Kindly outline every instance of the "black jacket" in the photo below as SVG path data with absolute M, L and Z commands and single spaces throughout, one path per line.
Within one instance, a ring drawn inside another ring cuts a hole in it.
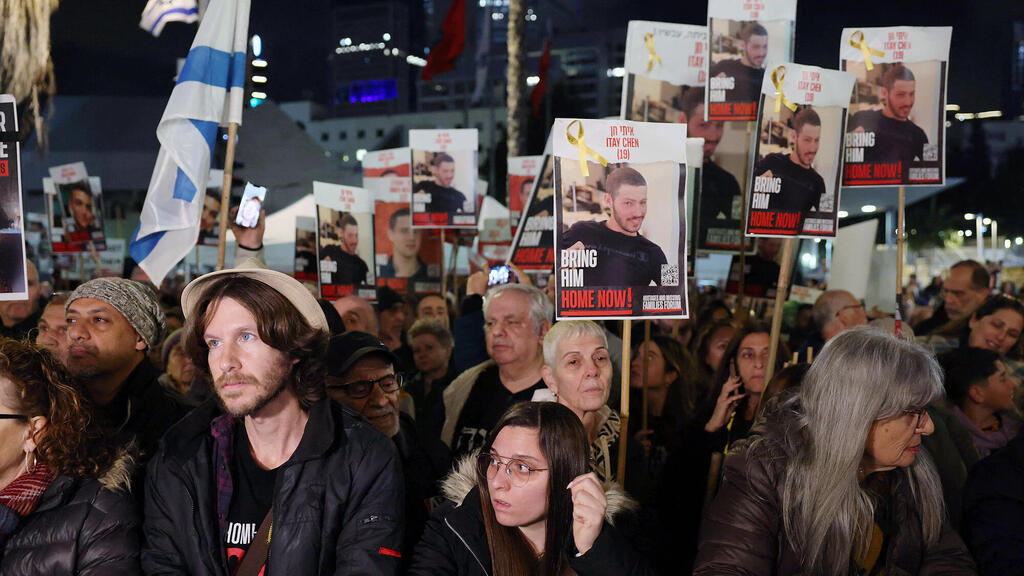
M 1021 521 L 1024 515 L 1024 435 L 1019 435 L 1004 448 L 979 461 L 969 474 L 964 494 L 963 534 L 970 550 L 978 564 L 980 575 L 1015 575 L 1024 574 L 1024 526 Z
M 401 551 L 404 496 L 399 458 L 394 444 L 353 412 L 325 398 L 312 405 L 303 437 L 290 459 L 279 468 L 273 505 L 274 523 L 267 567 L 269 573 L 294 575 L 395 574 L 400 561 L 393 551 Z M 147 470 L 144 534 L 146 541 L 142 551 L 142 564 L 148 575 L 177 574 L 229 576 L 223 539 L 216 512 L 216 473 L 213 467 L 213 439 L 209 423 L 220 413 L 212 401 L 196 409 L 168 431 Z
M 63 576 L 130 576 L 142 573 L 139 562 L 141 522 L 134 500 L 128 492 L 130 471 L 128 461 L 122 458 L 100 479 L 74 479 L 67 476 L 57 476 L 43 494 L 35 510 L 23 520 L 23 524 L 3 545 L 0 573 L 6 576 Z
M 475 458 L 471 457 L 463 460 L 445 482 L 445 492 L 450 499 L 460 491 L 464 496 L 456 507 L 454 500 L 447 502 L 436 510 L 428 523 L 413 556 L 408 576 L 445 575 L 471 576 L 490 575 L 492 568 L 479 492 L 471 478 L 466 474 Z M 642 576 L 650 573 L 631 544 L 612 527 L 606 519 L 601 532 L 590 550 L 578 558 L 570 535 L 565 556 L 574 572 L 580 576 Z M 606 518 L 636 505 L 616 489 L 606 492 L 608 507 Z M 468 493 L 461 491 L 470 486 Z

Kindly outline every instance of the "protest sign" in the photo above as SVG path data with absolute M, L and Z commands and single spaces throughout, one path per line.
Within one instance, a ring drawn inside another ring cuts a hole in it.
M 796 0 L 708 0 L 708 26 L 710 53 L 707 63 L 708 68 L 705 118 L 711 120 L 754 120 L 757 115 L 757 107 L 766 61 L 784 62 L 793 60 Z
M 554 230 L 554 193 L 553 162 L 551 156 L 545 156 L 539 179 L 533 188 L 521 219 L 522 224 L 516 230 L 511 247 L 510 262 L 525 271 L 552 271 L 554 266 L 553 234 Z M 578 198 L 580 202 L 593 204 L 593 199 L 581 192 Z
M 317 242 L 316 237 L 316 218 L 307 216 L 295 216 L 296 230 L 294 265 L 294 277 L 315 295 L 319 294 L 317 281 L 318 273 L 316 251 Z
M 409 140 L 411 152 L 412 212 L 412 224 L 414 228 L 475 228 L 478 214 L 476 198 L 478 135 L 477 129 L 454 129 L 450 130 L 409 130 Z
M 556 317 L 560 318 L 678 318 L 688 316 L 685 278 L 680 279 L 680 267 L 686 263 L 685 218 L 680 218 L 680 200 L 685 211 L 686 126 L 677 124 L 639 123 L 617 120 L 557 119 L 554 128 Z
M 18 130 L 18 114 L 16 102 L 12 95 L 2 94 L 0 98 L 0 135 L 5 136 L 0 142 L 0 301 L 13 300 L 25 300 L 28 296 L 28 282 L 26 265 L 25 230 L 21 177 L 20 152 L 20 145 L 16 137 Z
M 935 185 L 945 183 L 945 111 L 948 64 L 952 27 L 908 27 L 848 28 L 843 30 L 840 48 L 840 68 L 856 75 L 856 89 L 849 107 L 845 148 L 843 186 L 916 185 Z
M 100 177 L 82 175 L 80 179 L 59 184 L 53 177 L 43 179 L 43 190 L 49 195 L 45 198 L 52 203 L 49 208 L 52 217 L 51 238 L 54 253 L 69 253 L 105 250 L 105 240 L 102 224 L 102 190 Z
M 770 66 L 764 78 L 751 177 L 747 182 L 747 219 L 745 228 L 747 236 L 773 236 L 834 237 L 838 226 L 838 211 L 842 160 L 842 145 L 847 108 L 855 77 L 850 73 L 791 63 Z
M 624 65 L 625 75 L 623 84 L 621 116 L 626 120 L 675 123 L 686 122 L 682 112 L 682 104 L 687 91 L 703 89 L 706 82 L 706 63 L 708 43 L 707 27 L 701 26 L 645 21 L 630 21 L 628 25 Z
M 317 250 L 318 276 L 321 297 L 331 300 L 354 293 L 362 298 L 375 299 L 374 272 L 367 263 L 373 260 L 373 201 L 371 193 L 363 188 L 345 186 L 313 181 L 314 197 L 317 207 Z
M 377 286 L 389 286 L 401 294 L 414 293 L 439 293 L 441 285 L 441 237 L 437 230 L 412 229 L 411 206 L 412 188 L 410 160 L 411 154 L 408 148 L 369 151 L 363 159 L 363 185 L 374 194 L 375 265 L 377 272 Z
M 514 235 L 520 223 L 524 208 L 528 202 L 544 161 L 544 156 L 524 156 L 522 157 L 508 157 L 508 205 L 510 212 L 509 219 L 511 227 L 511 234 Z

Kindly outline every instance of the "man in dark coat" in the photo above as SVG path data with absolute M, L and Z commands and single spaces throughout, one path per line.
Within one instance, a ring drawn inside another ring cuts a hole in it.
M 186 349 L 204 378 L 213 382 L 215 399 L 196 409 L 167 433 L 148 469 L 142 562 L 147 574 L 229 575 L 248 564 L 275 574 L 395 574 L 402 554 L 403 498 L 399 457 L 394 445 L 351 411 L 332 402 L 324 393 L 324 363 L 329 329 L 320 305 L 297 280 L 248 260 L 237 268 L 208 274 L 193 281 L 181 295 L 186 318 Z

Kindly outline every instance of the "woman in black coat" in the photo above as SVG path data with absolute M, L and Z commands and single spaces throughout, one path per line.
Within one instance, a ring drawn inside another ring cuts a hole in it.
M 86 576 L 142 574 L 139 564 L 140 519 L 128 490 L 132 459 L 124 454 L 115 454 L 103 444 L 101 432 L 91 424 L 86 399 L 72 386 L 70 376 L 51 354 L 26 342 L 0 339 L 0 555 L 0 574 L 7 576 L 32 575 L 77 575 Z
M 570 568 L 580 576 L 642 575 L 648 572 L 632 547 L 606 520 L 608 513 L 619 508 L 626 498 L 605 493 L 593 472 L 587 472 L 587 439 L 582 425 L 572 410 L 552 402 L 523 402 L 510 409 L 490 433 L 479 457 L 467 459 L 445 482 L 445 492 L 458 506 L 444 505 L 436 511 L 414 553 L 410 575 L 504 575 L 533 574 L 555 576 Z

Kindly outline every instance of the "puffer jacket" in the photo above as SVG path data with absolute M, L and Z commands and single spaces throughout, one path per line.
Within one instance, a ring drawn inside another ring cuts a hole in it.
M 55 478 L 43 494 L 35 510 L 23 520 L 23 524 L 5 543 L 0 561 L 0 574 L 7 576 L 73 576 L 117 576 L 142 574 L 139 559 L 141 521 L 134 499 L 129 493 L 133 459 L 123 452 L 100 478 L 73 478 L 61 475 Z
M 784 531 L 781 506 L 783 480 L 792 447 L 803 441 L 798 434 L 786 435 L 788 419 L 797 415 L 778 402 L 771 402 L 763 418 L 755 424 L 749 437 L 738 443 L 726 458 L 721 487 L 704 520 L 693 575 L 698 576 L 722 575 L 739 576 L 793 576 L 806 574 Z M 899 527 L 898 532 L 887 535 L 888 544 L 883 558 L 879 558 L 887 575 L 972 575 L 978 573 L 964 543 L 945 521 L 939 539 L 934 545 L 925 546 L 911 488 L 900 476 L 893 497 L 894 525 Z M 862 570 L 851 560 L 849 575 L 861 574 Z M 751 450 L 751 442 L 757 441 L 756 449 Z
M 278 469 L 273 501 L 274 521 L 267 565 L 267 573 L 310 576 L 358 574 L 394 574 L 398 570 L 402 540 L 404 493 L 400 460 L 394 443 L 353 412 L 326 398 L 312 404 L 302 439 L 288 461 Z M 142 566 L 150 576 L 174 574 L 229 576 L 224 541 L 217 513 L 217 475 L 215 470 L 211 421 L 221 413 L 212 400 L 198 407 L 168 431 L 147 469 L 144 533 L 146 541 L 142 551 Z
M 475 479 L 476 454 L 460 459 L 456 469 L 443 481 L 442 490 L 448 501 L 436 510 L 426 527 L 423 536 L 415 550 L 408 576 L 447 575 L 470 576 L 490 576 L 492 568 L 479 491 Z M 581 576 L 642 576 L 650 573 L 630 543 L 613 528 L 611 521 L 615 515 L 634 511 L 638 505 L 614 484 L 605 488 L 607 506 L 605 524 L 591 549 L 578 557 L 570 536 L 565 556 L 574 572 Z

